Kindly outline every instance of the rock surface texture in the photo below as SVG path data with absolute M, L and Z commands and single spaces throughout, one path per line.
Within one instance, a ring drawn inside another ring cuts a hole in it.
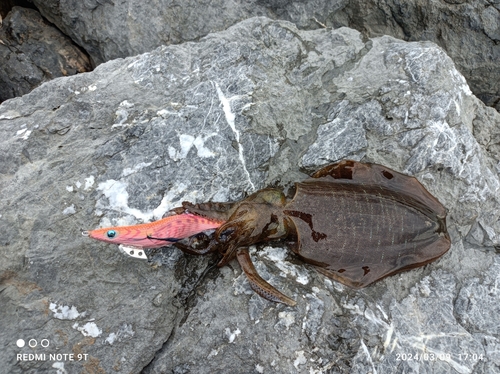
M 429 40 L 436 43 L 443 48 L 452 59 L 460 72 L 464 75 L 472 91 L 484 102 L 500 111 L 500 0 L 477 1 L 451 0 L 438 1 L 420 0 L 403 1 L 399 0 L 355 0 L 349 2 L 339 11 L 331 14 L 328 24 L 348 26 L 356 29 L 371 37 L 389 35 L 409 41 Z
M 220 31 L 238 22 L 253 16 L 265 16 L 289 20 L 297 24 L 299 28 L 317 28 L 321 25 L 314 19 L 322 19 L 328 14 L 347 4 L 347 0 L 280 1 L 282 0 L 222 0 L 200 1 L 191 0 L 181 1 L 160 0 L 153 2 L 146 2 L 138 0 L 125 0 L 120 2 L 91 0 L 86 1 L 72 0 L 32 0 L 44 16 L 85 49 L 97 64 L 113 59 L 147 52 L 161 45 L 179 43 L 196 40 L 211 32 Z
M 220 31 L 238 22 L 253 16 L 264 16 L 291 21 L 300 29 L 316 29 L 324 26 L 335 27 L 345 26 L 357 29 L 367 37 L 387 35 L 409 41 L 432 41 L 442 47 L 452 59 L 460 72 L 464 75 L 472 91 L 484 102 L 500 111 L 500 70 L 497 65 L 500 60 L 500 2 L 496 0 L 432 0 L 353 0 L 327 0 L 293 1 L 270 0 L 228 1 L 216 0 L 205 2 L 191 0 L 179 2 L 163 0 L 148 2 L 137 0 L 125 0 L 120 2 L 89 0 L 32 0 L 43 16 L 53 23 L 76 43 L 84 48 L 96 64 L 113 59 L 147 52 L 161 45 L 197 40 L 211 32 Z
M 386 36 L 369 39 L 352 29 L 299 31 L 292 23 L 254 17 L 200 40 L 102 64 L 90 73 L 54 80 L 21 97 L 0 104 L 0 269 L 1 371 L 12 373 L 56 371 L 98 373 L 248 373 L 393 373 L 494 373 L 500 370 L 499 290 L 500 258 L 495 250 L 500 244 L 499 202 L 500 170 L 499 135 L 500 115 L 477 99 L 442 48 L 430 42 L 407 42 Z M 416 177 L 449 209 L 448 224 L 453 246 L 447 254 L 430 265 L 385 279 L 365 289 L 356 292 L 328 279 L 301 263 L 282 246 L 258 245 L 252 255 L 262 276 L 299 303 L 295 308 L 269 303 L 253 293 L 236 262 L 218 270 L 216 256 L 192 257 L 170 247 L 151 255 L 151 264 L 122 255 L 117 247 L 81 237 L 80 230 L 152 220 L 184 201 L 231 201 L 269 185 L 287 188 L 321 166 L 343 158 L 376 162 Z M 50 354 L 82 354 L 83 361 L 70 361 Z M 46 360 L 22 360 L 22 354 L 46 354 Z M 15 343 L 20 338 L 28 343 L 20 349 Z M 37 339 L 37 347 L 29 348 L 28 340 Z M 39 344 L 42 338 L 51 343 L 46 349 Z
M 4 20 L 0 28 L 0 102 L 29 92 L 34 88 L 45 82 L 57 77 L 73 75 L 91 70 L 90 61 L 83 51 L 73 44 L 71 40 L 52 25 L 45 21 L 36 10 L 18 7 L 14 7 Z

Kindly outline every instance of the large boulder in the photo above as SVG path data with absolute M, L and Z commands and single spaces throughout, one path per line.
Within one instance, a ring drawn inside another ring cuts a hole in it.
M 346 6 L 331 15 L 330 21 L 332 25 L 353 27 L 371 37 L 389 35 L 409 41 L 431 40 L 442 47 L 452 59 L 460 72 L 464 75 L 472 91 L 484 102 L 500 111 L 500 70 L 497 65 L 500 60 L 500 4 L 499 0 L 483 1 L 447 0 L 443 1 L 413 0 L 409 1 L 393 0 L 356 0 L 347 2 Z
M 14 7 L 5 18 L 0 28 L 0 101 L 23 95 L 43 83 L 57 77 L 67 76 L 92 70 L 88 56 L 65 35 L 52 25 L 47 22 L 36 10 L 19 7 Z
M 2 322 L 0 360 L 7 373 L 40 371 L 149 373 L 278 372 L 496 372 L 500 369 L 498 320 L 500 260 L 495 250 L 500 245 L 498 132 L 500 115 L 476 98 L 444 50 L 430 42 L 407 42 L 386 36 L 368 39 L 353 29 L 299 31 L 292 23 L 254 17 L 196 42 L 159 48 L 150 53 L 104 63 L 90 73 L 54 80 L 21 97 L 0 104 L 0 246 L 0 318 Z M 182 201 L 233 201 L 270 184 L 287 189 L 317 168 L 343 158 L 375 162 L 416 177 L 449 209 L 448 224 L 453 245 L 447 254 L 427 266 L 389 277 L 363 290 L 353 291 L 317 273 L 281 246 L 257 245 L 251 252 L 260 275 L 299 303 L 294 307 L 271 303 L 253 294 L 236 261 L 221 269 L 215 267 L 217 256 L 190 257 L 171 247 L 150 255 L 150 263 L 124 256 L 116 247 L 80 236 L 82 229 L 154 220 Z M 27 345 L 18 348 L 17 339 L 23 339 Z M 74 354 L 72 362 L 62 354 Z
M 303 1 L 264 0 L 226 1 L 219 0 L 206 2 L 194 1 L 175 2 L 164 0 L 152 2 L 129 0 L 119 2 L 91 0 L 32 0 L 42 14 L 87 51 L 95 64 L 121 57 L 147 52 L 163 44 L 174 44 L 196 40 L 212 32 L 223 30 L 236 23 L 253 16 L 263 16 L 291 21 L 300 29 L 347 26 L 358 30 L 368 37 L 387 35 L 409 41 L 432 41 L 442 47 L 455 63 L 458 69 L 465 77 L 472 91 L 484 102 L 500 111 L 500 70 L 497 65 L 500 58 L 500 4 L 498 0 L 482 1 L 449 0 L 445 1 L 413 0 L 406 1 L 394 0 L 325 0 Z

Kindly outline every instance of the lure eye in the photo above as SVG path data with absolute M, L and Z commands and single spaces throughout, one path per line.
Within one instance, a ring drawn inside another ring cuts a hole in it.
M 113 238 L 116 236 L 116 231 L 112 230 L 108 230 L 106 234 L 108 238 L 112 239 Z

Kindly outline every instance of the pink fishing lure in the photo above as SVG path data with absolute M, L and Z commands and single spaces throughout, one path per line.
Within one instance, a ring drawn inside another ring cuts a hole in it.
M 206 230 L 218 228 L 225 221 L 221 220 L 209 219 L 188 213 L 184 213 L 167 217 L 154 222 L 130 226 L 122 226 L 107 228 L 102 228 L 90 231 L 84 231 L 82 234 L 91 238 L 115 244 L 145 248 L 155 248 L 165 246 L 173 243 L 184 238 L 189 237 Z

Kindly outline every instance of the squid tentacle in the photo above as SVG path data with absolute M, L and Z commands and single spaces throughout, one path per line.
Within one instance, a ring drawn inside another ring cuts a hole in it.
M 237 260 L 248 279 L 252 289 L 258 294 L 269 301 L 282 303 L 293 307 L 297 302 L 290 298 L 279 291 L 262 278 L 260 276 L 257 272 L 253 264 L 248 251 L 248 248 L 239 248 L 236 253 Z

